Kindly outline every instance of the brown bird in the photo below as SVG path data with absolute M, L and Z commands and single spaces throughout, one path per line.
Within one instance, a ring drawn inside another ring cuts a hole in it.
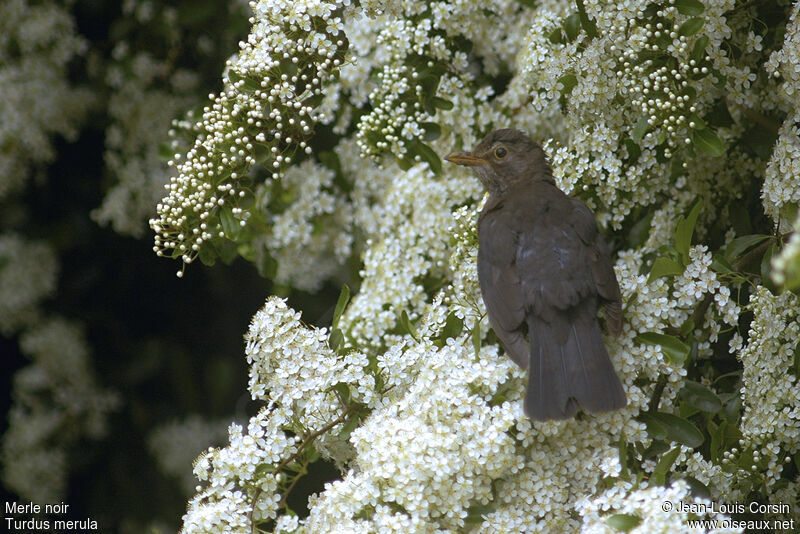
M 590 412 L 602 412 L 623 408 L 627 403 L 626 395 L 605 348 L 597 318 L 598 307 L 603 305 L 607 328 L 615 335 L 619 334 L 622 324 L 620 291 L 607 246 L 599 232 L 593 214 L 583 201 L 568 196 L 557 187 L 542 148 L 519 130 L 501 129 L 488 134 L 471 152 L 450 154 L 445 158 L 450 162 L 471 167 L 490 194 L 478 220 L 478 273 L 481 290 L 491 325 L 511 358 L 521 367 L 529 370 L 529 381 L 524 404 L 525 413 L 533 420 L 558 420 L 573 417 L 579 406 Z

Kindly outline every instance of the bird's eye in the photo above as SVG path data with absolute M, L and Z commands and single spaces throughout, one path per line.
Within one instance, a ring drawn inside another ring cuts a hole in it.
M 507 150 L 503 147 L 499 147 L 495 149 L 494 154 L 498 159 L 503 159 L 507 154 Z

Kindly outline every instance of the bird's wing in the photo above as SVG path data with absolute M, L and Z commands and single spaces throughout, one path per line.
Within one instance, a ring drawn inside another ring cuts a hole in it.
M 574 209 L 574 227 L 581 239 L 588 247 L 588 259 L 596 289 L 605 310 L 608 328 L 615 335 L 620 334 L 622 325 L 621 304 L 621 295 L 609 248 L 605 241 L 598 231 L 596 222 L 592 213 L 586 205 L 580 199 L 571 198 Z
M 524 369 L 528 367 L 529 353 L 528 344 L 524 336 L 525 310 L 518 269 L 516 264 L 517 234 L 494 212 L 485 213 L 479 224 L 478 275 L 483 298 L 491 325 L 512 359 Z
M 548 209 L 540 214 L 534 224 L 526 231 L 520 234 L 516 256 L 517 263 L 521 277 L 521 286 L 526 309 L 534 316 L 553 326 L 560 345 L 565 343 L 569 333 L 566 328 L 560 329 L 556 326 L 569 324 L 555 318 L 579 305 L 595 305 L 586 303 L 588 298 L 595 302 L 595 291 L 588 259 L 590 249 L 576 233 L 570 214 L 569 199 L 553 187 L 553 198 L 548 203 Z

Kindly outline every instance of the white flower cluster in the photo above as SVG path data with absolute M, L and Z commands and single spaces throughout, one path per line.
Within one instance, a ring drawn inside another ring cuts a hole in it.
M 338 12 L 349 4 L 349 0 L 296 2 L 264 0 L 250 3 L 255 15 L 251 18 L 252 29 L 246 42 L 241 42 L 239 54 L 228 61 L 226 88 L 203 111 L 203 116 L 193 125 L 199 134 L 186 155 L 176 154 L 174 163 L 177 172 L 166 186 L 168 194 L 157 207 L 158 217 L 149 222 L 156 233 L 154 251 L 160 255 L 167 253 L 190 263 L 197 257 L 204 243 L 220 238 L 234 238 L 240 227 L 246 227 L 250 213 L 239 205 L 247 200 L 250 183 L 248 173 L 256 163 L 264 163 L 272 172 L 273 180 L 280 175 L 280 170 L 291 163 L 297 151 L 311 152 L 305 140 L 310 137 L 315 122 L 321 118 L 315 108 L 322 97 L 323 87 L 334 79 L 347 45 Z
M 93 219 L 102 225 L 110 224 L 117 233 L 141 237 L 145 231 L 147 219 L 152 215 L 153 207 L 161 197 L 169 177 L 169 171 L 158 148 L 167 141 L 167 131 L 173 118 L 194 103 L 192 96 L 198 81 L 196 74 L 182 69 L 172 73 L 168 62 L 154 57 L 148 52 L 133 52 L 124 40 L 116 45 L 111 55 L 117 63 L 112 65 L 106 77 L 107 82 L 113 89 L 108 105 L 108 112 L 113 121 L 105 133 L 105 165 L 117 183 L 107 191 L 101 206 L 92 212 Z M 167 9 L 159 14 L 164 20 L 164 26 L 169 28 L 176 15 L 174 9 Z M 166 88 L 159 85 L 164 77 L 171 81 Z M 130 12 L 135 6 L 128 1 L 125 8 Z M 163 137 L 153 134 L 163 131 Z
M 51 248 L 44 243 L 26 241 L 20 236 L 12 234 L 0 235 L 0 310 L 0 334 L 10 337 L 22 327 L 33 324 L 40 318 L 41 312 L 39 306 L 42 299 L 50 295 L 55 290 L 58 267 L 55 255 Z
M 388 151 L 409 164 L 430 159 L 419 145 L 430 136 L 436 138 L 440 126 L 429 124 L 435 117 L 438 124 L 443 110 L 456 109 L 459 117 L 468 117 L 464 130 L 468 130 L 473 119 L 462 105 L 472 100 L 471 95 L 454 93 L 453 87 L 463 88 L 462 80 L 474 80 L 474 72 L 469 69 L 469 51 L 482 61 L 484 71 L 494 74 L 513 61 L 520 43 L 515 37 L 520 34 L 531 11 L 522 4 L 512 0 L 503 0 L 484 4 L 456 1 L 441 1 L 428 4 L 410 0 L 365 2 L 362 7 L 369 14 L 378 15 L 371 19 L 361 19 L 354 22 L 353 51 L 357 54 L 353 68 L 343 69 L 344 88 L 353 84 L 361 98 L 370 85 L 367 75 L 378 78 L 367 97 L 372 109 L 360 119 L 356 136 L 363 155 L 377 156 Z M 469 50 L 459 48 L 459 43 L 471 43 Z M 448 95 L 443 100 L 439 94 Z
M 44 320 L 24 332 L 20 339 L 20 349 L 34 362 L 17 372 L 13 377 L 12 392 L 14 403 L 9 412 L 9 428 L 3 439 L 2 448 L 3 480 L 20 495 L 38 502 L 54 502 L 64 498 L 66 479 L 70 464 L 68 454 L 82 436 L 97 439 L 106 433 L 106 417 L 120 403 L 117 396 L 101 389 L 96 383 L 90 368 L 90 360 L 83 333 L 79 326 L 59 318 Z
M 676 532 L 701 532 L 718 534 L 743 532 L 743 528 L 734 528 L 722 526 L 726 516 L 720 512 L 711 513 L 712 502 L 706 499 L 693 497 L 685 481 L 677 481 L 668 486 L 651 486 L 637 487 L 631 482 L 621 483 L 606 491 L 598 497 L 591 499 L 587 498 L 579 500 L 579 510 L 583 519 L 582 532 L 613 532 L 621 530 L 634 533 L 670 534 Z M 614 514 L 623 514 L 635 517 L 639 520 L 632 529 L 614 528 L 607 522 Z M 707 528 L 689 525 L 689 519 L 717 520 L 720 526 Z
M 765 211 L 775 222 L 780 224 L 784 227 L 790 227 L 793 220 L 786 215 L 800 207 L 800 150 L 800 110 L 796 110 L 788 116 L 780 128 L 777 141 L 766 169 L 764 184 L 762 190 L 762 195 Z
M 748 343 L 738 355 L 744 367 L 742 379 L 743 383 L 741 394 L 744 410 L 740 427 L 743 437 L 740 447 L 740 454 L 752 454 L 752 471 L 761 474 L 767 487 L 773 486 L 786 465 L 792 461 L 790 457 L 800 451 L 800 389 L 794 368 L 800 333 L 800 299 L 790 291 L 775 296 L 762 286 L 758 286 L 752 295 L 749 306 L 755 315 L 750 326 Z
M 352 221 L 351 207 L 343 196 L 336 194 L 333 171 L 309 160 L 286 170 L 281 181 L 281 191 L 289 191 L 292 197 L 285 210 L 277 214 L 266 209 L 272 229 L 264 235 L 265 247 L 277 262 L 276 281 L 309 291 L 316 290 L 324 280 L 329 279 L 348 258 L 352 250 L 353 238 L 350 232 L 350 225 Z M 265 204 L 271 199 L 268 191 L 262 199 Z
M 155 458 L 162 472 L 178 479 L 185 494 L 190 495 L 194 492 L 197 482 L 193 473 L 190 468 L 193 460 L 205 449 L 211 444 L 220 444 L 224 443 L 228 435 L 227 429 L 230 423 L 227 418 L 209 420 L 199 415 L 194 414 L 179 420 L 175 420 L 161 425 L 151 432 L 147 440 L 149 449 Z
M 729 100 L 750 102 L 755 98 L 749 84 L 760 57 L 755 52 L 733 63 L 725 52 L 733 28 L 748 24 L 750 19 L 727 20 L 734 1 L 705 2 L 702 21 L 683 13 L 677 2 L 666 2 L 661 6 L 644 1 L 630 0 L 607 5 L 603 2 L 586 2 L 586 11 L 598 35 L 591 37 L 576 23 L 579 16 L 570 2 L 549 2 L 537 11 L 518 61 L 518 72 L 502 98 L 514 106 L 530 106 L 543 113 L 562 99 L 569 135 L 568 142 L 548 142 L 556 179 L 569 192 L 579 182 L 610 212 L 610 222 L 617 228 L 634 207 L 651 205 L 674 185 L 676 177 L 682 175 L 698 149 L 712 150 L 705 141 L 717 137 L 702 118 L 711 110 L 720 82 Z M 739 116 L 734 111 L 735 125 L 717 130 L 723 141 L 740 132 Z M 771 106 L 756 92 L 759 105 Z
M 706 483 L 714 496 L 733 495 L 750 474 L 735 462 L 753 453 L 753 471 L 765 475 L 769 496 L 789 495 L 776 481 L 786 458 L 797 451 L 796 403 L 787 366 L 795 307 L 786 303 L 756 315 L 747 344 L 735 333 L 730 343 L 744 363 L 742 444 L 715 457 L 684 447 L 672 465 L 670 487 L 625 481 L 619 461 L 619 438 L 648 448 L 655 441 L 638 417 L 645 410 L 683 416 L 682 395 L 689 369 L 714 398 L 729 400 L 707 373 L 741 316 L 735 282 L 715 269 L 713 241 L 732 242 L 737 233 L 714 228 L 737 216 L 730 202 L 747 194 L 750 181 L 764 177 L 768 158 L 736 150 L 718 158 L 750 125 L 747 112 L 780 109 L 773 78 L 757 76 L 766 54 L 751 6 L 737 10 L 732 0 L 696 2 L 581 2 L 543 2 L 528 19 L 508 22 L 510 33 L 493 45 L 475 28 L 497 19 L 497 11 L 477 12 L 469 2 L 365 2 L 361 7 L 373 18 L 359 18 L 355 7 L 343 23 L 352 54 L 322 108 L 340 111 L 333 132 L 352 132 L 351 116 L 361 116 L 361 128 L 334 149 L 342 169 L 305 162 L 288 178 L 290 204 L 270 217 L 273 233 L 264 246 L 289 266 L 278 275 L 287 279 L 306 247 L 364 252 L 360 288 L 338 324 L 346 339 L 337 354 L 328 344 L 328 332 L 304 327 L 282 301 L 271 298 L 254 319 L 247 337 L 251 394 L 269 403 L 244 437 L 235 427 L 229 447 L 208 453 L 197 464 L 197 473 L 210 483 L 192 502 L 183 523 L 186 531 L 244 529 L 253 506 L 257 518 L 276 518 L 275 532 L 543 532 L 606 531 L 609 513 L 639 516 L 639 532 L 685 530 L 686 513 L 660 510 L 662 501 L 699 502 L 678 479 L 685 474 Z M 526 378 L 490 339 L 477 284 L 475 220 L 482 199 L 479 183 L 463 169 L 447 167 L 434 177 L 435 163 L 419 152 L 403 172 L 358 160 L 358 152 L 387 148 L 402 154 L 407 140 L 442 131 L 431 147 L 438 154 L 473 143 L 477 133 L 512 121 L 552 136 L 545 144 L 561 187 L 588 196 L 603 226 L 644 225 L 641 239 L 618 253 L 616 269 L 623 297 L 624 330 L 619 337 L 605 340 L 630 400 L 625 410 L 558 423 L 531 423 L 520 408 Z M 307 518 L 279 513 L 288 487 L 284 462 L 302 457 L 303 440 L 314 435 L 314 449 L 337 464 L 343 476 L 310 498 Z M 677 252 L 676 226 L 699 196 L 703 203 L 692 246 L 685 241 L 678 271 L 650 280 L 652 260 Z M 512 78 L 502 95 L 485 86 L 479 74 L 510 67 Z M 436 94 L 455 104 L 453 111 L 437 106 L 434 114 L 416 99 Z M 426 68 L 433 69 L 447 63 L 434 88 L 418 94 Z M 302 224 L 323 220 L 356 236 L 337 237 Z M 359 406 L 358 427 L 341 432 L 347 406 Z M 654 477 L 657 461 L 644 458 L 637 474 Z M 752 306 L 781 300 L 760 287 Z M 476 41 L 473 54 L 459 49 L 457 36 Z M 759 382 L 757 355 L 774 368 Z M 353 188 L 346 194 L 334 186 L 340 172 Z M 653 215 L 649 223 L 630 219 L 637 210 Z M 777 327 L 766 327 L 770 312 L 781 318 Z M 774 382 L 784 393 L 766 400 Z M 519 8 L 501 4 L 512 19 Z M 651 340 L 674 339 L 673 348 Z M 799 31 L 789 24 L 787 42 Z M 274 13 L 290 8 L 278 1 Z M 421 124 L 435 117 L 437 128 Z
M 74 22 L 67 9 L 57 2 L 32 2 L 28 0 L 8 0 L 0 4 L 0 90 L 2 97 L 0 112 L 0 200 L 6 199 L 13 191 L 18 190 L 30 175 L 31 167 L 49 162 L 54 156 L 51 136 L 61 136 L 72 140 L 77 132 L 76 127 L 87 111 L 92 99 L 87 90 L 72 85 L 68 78 L 68 64 L 74 58 L 83 54 L 86 48 L 86 42 L 75 33 Z

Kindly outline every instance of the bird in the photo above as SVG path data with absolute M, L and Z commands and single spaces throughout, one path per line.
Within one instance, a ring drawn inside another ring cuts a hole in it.
M 606 349 L 597 316 L 599 308 L 603 307 L 606 327 L 615 336 L 622 331 L 622 306 L 620 290 L 608 246 L 600 233 L 592 211 L 582 200 L 569 196 L 557 187 L 547 158 L 541 146 L 520 130 L 504 128 L 491 132 L 469 152 L 454 152 L 445 157 L 446 161 L 471 168 L 489 193 L 478 219 L 478 279 L 490 324 L 511 359 L 528 372 L 529 380 L 523 405 L 525 415 L 536 421 L 566 420 L 573 417 L 580 408 L 592 414 L 620 409 L 627 405 L 627 397 Z

